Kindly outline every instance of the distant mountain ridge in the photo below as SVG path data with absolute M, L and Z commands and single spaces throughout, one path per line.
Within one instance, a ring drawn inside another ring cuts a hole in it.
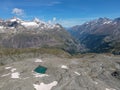
M 83 23 L 85 24 L 75 26 L 71 28 L 68 30 L 74 38 L 76 38 L 79 42 L 80 43 L 84 45 L 87 51 L 85 52 L 96 52 L 98 53 L 109 52 L 117 54 L 120 54 L 120 18 L 112 19 L 114 20 L 107 18 L 98 18 L 100 19 L 93 20 L 89 22 Z
M 42 21 L 37 18 L 31 21 L 26 21 L 15 17 L 7 20 L 4 20 L 0 19 L 0 48 L 17 48 L 15 49 L 22 48 L 58 48 L 66 51 L 72 54 L 79 53 L 79 52 L 84 53 L 92 52 L 93 53 L 109 53 L 120 54 L 120 18 L 112 19 L 114 20 L 107 18 L 101 18 L 84 23 L 85 24 L 75 26 L 66 31 L 60 24 L 53 24 Z
M 37 18 L 36 18 L 32 21 L 27 21 L 20 19 L 16 17 L 6 20 L 0 20 L 0 32 L 2 29 L 3 32 L 7 32 L 8 27 L 12 32 L 12 30 L 16 31 L 19 27 L 29 29 L 29 30 L 36 29 L 42 30 L 49 29 L 58 28 L 61 26 L 57 24 L 53 24 L 42 21 Z
M 36 18 L 32 21 L 25 21 L 21 19 L 15 17 L 15 18 L 10 19 L 6 20 L 0 20 L 0 47 L 3 48 L 40 48 L 44 47 L 51 48 L 59 48 L 67 51 L 71 53 L 74 52 L 79 51 L 79 47 L 77 43 L 67 31 L 59 24 L 53 24 L 47 23 Z

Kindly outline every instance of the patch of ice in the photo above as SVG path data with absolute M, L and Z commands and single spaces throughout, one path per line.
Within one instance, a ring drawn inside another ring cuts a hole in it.
M 20 74 L 19 72 L 16 72 L 11 74 L 11 78 L 19 78 Z
M 36 59 L 35 62 L 44 62 L 40 59 Z
M 53 87 L 57 85 L 59 83 L 56 81 L 51 82 L 53 83 L 48 84 L 40 83 L 40 85 L 36 84 L 33 84 L 34 88 L 37 90 L 51 90 L 52 88 Z
M 117 89 L 110 88 L 106 88 L 106 90 L 115 90 Z
M 39 25 L 35 22 L 24 22 L 20 24 L 24 26 L 27 27 L 39 27 Z
M 11 71 L 12 72 L 16 71 L 16 68 L 12 68 Z
M 61 68 L 65 69 L 69 69 L 68 68 L 66 65 L 62 65 Z
M 77 72 L 73 72 L 76 74 L 80 76 L 81 74 Z
M 5 27 L 1 26 L 0 25 L 0 29 L 3 29 Z
M 108 24 L 112 22 L 113 21 L 107 21 L 102 24 Z
M 10 75 L 10 73 L 6 74 L 5 74 L 0 77 L 4 77 Z
M 11 69 L 11 67 L 5 67 L 5 69 Z
M 12 22 L 18 21 L 17 20 L 17 18 L 14 18 L 9 20 Z
M 46 74 L 42 74 L 36 73 L 37 74 L 32 74 L 36 77 L 42 77 L 40 78 L 48 76 L 50 76 Z

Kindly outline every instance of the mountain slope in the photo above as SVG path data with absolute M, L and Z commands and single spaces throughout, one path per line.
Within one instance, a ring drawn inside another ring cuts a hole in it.
M 77 50 L 77 43 L 75 41 L 68 32 L 66 32 L 62 26 L 58 24 L 55 24 L 55 25 L 44 22 L 37 19 L 36 19 L 32 21 L 24 21 L 18 18 L 11 18 L 13 19 L 5 20 L 1 20 L 0 23 L 0 46 L 6 48 L 36 48 L 47 47 L 51 47 L 63 49 L 69 52 L 73 52 Z
M 113 20 L 106 18 L 99 18 L 99 19 L 88 22 L 83 24 L 84 25 L 79 25 L 72 27 L 69 31 L 71 34 L 72 35 L 79 41 L 79 43 L 83 44 L 87 49 L 88 51 L 86 52 L 95 52 L 100 53 L 107 52 L 111 52 L 116 54 L 120 54 L 120 18 L 117 18 Z

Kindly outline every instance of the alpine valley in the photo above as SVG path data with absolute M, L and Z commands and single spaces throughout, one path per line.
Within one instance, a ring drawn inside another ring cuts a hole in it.
M 71 28 L 69 28 L 68 32 L 70 32 L 72 36 L 76 39 L 77 39 L 78 42 L 85 47 L 86 50 L 84 52 L 101 53 L 107 53 L 120 54 L 120 18 L 117 18 L 113 20 L 108 18 L 100 18 L 83 24 L 82 25 L 78 25 L 74 26 Z

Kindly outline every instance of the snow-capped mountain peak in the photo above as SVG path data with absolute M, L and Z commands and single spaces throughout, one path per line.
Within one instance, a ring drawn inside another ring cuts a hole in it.
M 87 22 L 83 25 L 93 25 L 91 26 L 96 25 L 101 25 L 108 24 L 112 23 L 112 20 L 108 18 L 98 18 L 100 19 L 96 19 L 89 22 Z
M 26 21 L 16 17 L 6 20 L 1 20 L 0 23 L 0 33 L 1 31 L 1 30 L 7 32 L 8 32 L 8 28 L 10 32 L 11 31 L 12 33 L 12 29 L 14 31 L 23 30 L 21 31 L 26 30 L 39 30 L 37 31 L 42 30 L 47 30 L 57 28 L 61 28 L 60 25 L 55 24 L 51 24 L 38 19 L 38 18 L 33 19 L 35 20 L 30 21 Z
M 40 25 L 35 22 L 23 22 L 20 24 L 27 28 L 28 27 L 34 27 L 38 28 L 39 26 Z
M 18 22 L 18 23 L 22 22 L 22 19 L 15 17 L 12 18 L 6 21 L 13 22 Z

